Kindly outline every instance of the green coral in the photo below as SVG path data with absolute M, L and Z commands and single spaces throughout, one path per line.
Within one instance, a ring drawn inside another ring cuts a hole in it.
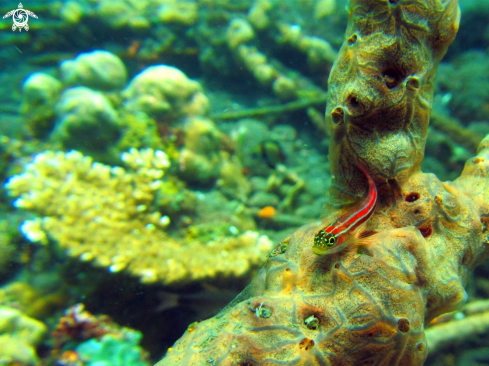
M 91 339 L 77 346 L 76 350 L 84 362 L 86 366 L 150 366 L 149 362 L 145 361 L 144 350 L 138 345 L 143 335 L 139 332 L 124 328 L 121 333 L 116 335 L 110 334 L 105 335 L 99 340 L 95 339 Z

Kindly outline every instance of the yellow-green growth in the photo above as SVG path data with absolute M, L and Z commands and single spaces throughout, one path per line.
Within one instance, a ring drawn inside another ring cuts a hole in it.
M 84 261 L 91 261 L 114 272 L 125 270 L 138 277 L 144 282 L 161 282 L 166 284 L 191 281 L 206 278 L 244 275 L 251 267 L 262 263 L 271 246 L 269 239 L 249 230 L 237 236 L 220 236 L 206 243 L 196 240 L 186 240 L 185 235 L 180 238 L 168 235 L 165 230 L 172 219 L 153 208 L 157 195 L 162 196 L 166 195 L 163 176 L 170 163 L 166 154 L 162 151 L 149 149 L 141 150 L 133 149 L 121 155 L 126 168 L 109 166 L 94 162 L 91 158 L 74 151 L 66 153 L 49 151 L 36 155 L 32 163 L 28 164 L 24 173 L 10 178 L 6 186 L 11 196 L 18 197 L 14 202 L 14 206 L 39 213 L 40 218 L 24 222 L 21 229 L 28 240 L 47 244 L 49 238 L 53 239 L 72 256 L 77 257 Z
M 36 347 L 39 345 L 47 331 L 46 325 L 38 320 L 28 317 L 19 310 L 5 306 L 0 306 L 0 364 L 20 364 L 33 365 L 39 362 L 36 352 Z

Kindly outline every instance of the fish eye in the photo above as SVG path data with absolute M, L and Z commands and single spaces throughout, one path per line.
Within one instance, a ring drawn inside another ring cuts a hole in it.
M 335 243 L 336 238 L 335 236 L 331 236 L 328 240 L 326 244 L 329 246 L 333 246 Z

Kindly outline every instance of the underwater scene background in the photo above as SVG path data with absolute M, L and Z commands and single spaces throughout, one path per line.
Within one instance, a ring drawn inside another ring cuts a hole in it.
M 94 0 L 30 1 L 19 4 L 13 1 L 0 2 L 0 60 L 0 365 L 151 365 L 162 358 L 175 341 L 201 321 L 218 313 L 247 286 L 284 238 L 301 226 L 320 219 L 331 179 L 328 151 L 332 136 L 324 117 L 329 72 L 342 44 L 347 23 L 346 0 Z M 489 131 L 489 0 L 459 0 L 462 16 L 458 34 L 439 67 L 422 170 L 448 182 L 459 176 L 467 160 L 474 156 L 481 140 Z M 441 324 L 448 339 L 432 345 L 425 365 L 489 365 L 489 264 L 486 260 L 467 276 L 468 302 L 462 309 L 433 319 L 426 329 L 434 335 Z

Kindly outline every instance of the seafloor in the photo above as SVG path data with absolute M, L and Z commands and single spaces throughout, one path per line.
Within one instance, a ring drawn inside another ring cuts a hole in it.
M 301 225 L 320 218 L 330 177 L 328 157 L 329 136 L 324 119 L 328 74 L 343 39 L 347 18 L 344 0 L 96 0 L 30 1 L 22 6 L 29 11 L 28 28 L 13 28 L 12 15 L 0 20 L 0 302 L 0 365 L 150 365 L 159 360 L 190 324 L 216 314 L 242 290 L 265 261 L 275 244 Z M 434 103 L 423 168 L 445 181 L 456 178 L 489 128 L 489 0 L 460 0 L 462 18 L 459 33 L 439 68 Z M 433 350 L 425 365 L 481 365 L 489 363 L 489 333 L 485 330 Z M 480 264 L 467 283 L 470 304 L 478 304 L 477 314 L 489 312 L 489 263 Z M 471 314 L 471 307 L 433 322 L 450 323 L 456 330 L 458 321 Z M 1 1 L 0 8 L 2 15 L 20 7 L 12 1 Z

